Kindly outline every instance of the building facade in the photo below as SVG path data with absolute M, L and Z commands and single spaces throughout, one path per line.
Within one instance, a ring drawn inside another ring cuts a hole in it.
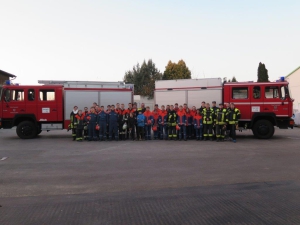
M 286 76 L 286 79 L 289 83 L 290 93 L 291 91 L 291 96 L 294 100 L 294 106 L 293 104 L 294 110 L 299 110 L 300 112 L 300 66 Z
M 3 85 L 4 84 L 6 80 L 8 80 L 16 78 L 16 76 L 14 75 L 1 70 L 0 71 L 0 85 Z

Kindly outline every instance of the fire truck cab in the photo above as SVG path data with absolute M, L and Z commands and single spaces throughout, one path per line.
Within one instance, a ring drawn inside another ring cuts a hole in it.
M 68 129 L 70 122 L 70 113 L 76 104 L 82 110 L 85 106 L 90 107 L 93 102 L 104 105 L 120 102 L 128 103 L 133 101 L 133 85 L 122 83 L 124 82 L 104 82 L 52 81 L 39 81 L 42 85 L 8 85 L 0 86 L 0 128 L 9 129 L 16 126 L 16 131 L 18 136 L 23 139 L 28 139 L 33 138 L 43 131 Z

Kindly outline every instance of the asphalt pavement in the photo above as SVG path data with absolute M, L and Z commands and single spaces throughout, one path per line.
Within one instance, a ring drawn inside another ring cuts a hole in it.
M 61 131 L 42 132 L 38 138 L 30 140 L 19 139 L 14 130 L 0 130 L 0 225 L 24 224 L 169 224 L 300 224 L 300 129 L 296 128 L 292 130 L 276 130 L 273 138 L 268 140 L 259 140 L 254 138 L 251 131 L 238 133 L 237 143 L 227 142 L 220 143 L 208 141 L 137 141 L 85 142 L 79 143 L 71 140 L 71 132 Z

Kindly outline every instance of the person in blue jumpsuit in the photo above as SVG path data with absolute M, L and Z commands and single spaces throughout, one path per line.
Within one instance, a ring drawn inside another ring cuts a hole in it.
M 100 127 L 99 138 L 100 141 L 105 141 L 106 139 L 106 129 L 108 122 L 108 115 L 104 109 L 104 106 L 101 106 L 101 110 L 99 114 L 98 112 L 98 121 L 97 121 Z
M 98 117 L 96 113 L 95 114 L 95 109 L 96 108 L 92 107 L 91 106 L 90 111 L 87 115 L 86 113 L 85 120 L 87 121 L 88 127 L 88 139 L 89 141 L 96 140 L 97 140 L 96 132 L 95 128 L 97 124 L 97 119 Z
M 111 110 L 108 117 L 109 125 L 109 140 L 112 140 L 112 135 L 114 131 L 114 136 L 116 141 L 118 141 L 119 137 L 118 136 L 118 114 L 115 110 L 115 106 L 113 105 L 111 105 Z

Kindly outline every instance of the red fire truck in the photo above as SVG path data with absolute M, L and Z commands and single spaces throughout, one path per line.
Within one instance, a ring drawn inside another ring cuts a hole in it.
M 239 130 L 252 129 L 254 135 L 258 138 L 263 139 L 267 139 L 272 137 L 274 133 L 274 126 L 284 129 L 292 128 L 294 124 L 293 118 L 291 119 L 293 112 L 293 100 L 290 96 L 289 92 L 288 83 L 283 79 L 278 82 L 267 82 L 263 83 L 251 82 L 222 83 L 221 78 L 210 78 L 206 79 L 194 79 L 168 80 L 156 81 L 155 86 L 155 103 L 160 105 L 165 104 L 173 104 L 177 102 L 180 104 L 187 103 L 189 107 L 196 106 L 198 108 L 202 101 L 211 103 L 213 101 L 228 103 L 233 102 L 242 114 L 238 124 Z
M 18 136 L 23 139 L 28 139 L 33 138 L 43 131 L 67 129 L 70 122 L 70 114 L 76 104 L 81 110 L 85 107 L 90 107 L 94 101 L 100 105 L 116 104 L 118 102 L 126 104 L 133 101 L 133 85 L 120 82 L 64 81 L 39 81 L 40 85 L 12 85 L 8 81 L 6 85 L 0 86 L 0 128 L 8 129 L 16 126 L 16 131 Z

